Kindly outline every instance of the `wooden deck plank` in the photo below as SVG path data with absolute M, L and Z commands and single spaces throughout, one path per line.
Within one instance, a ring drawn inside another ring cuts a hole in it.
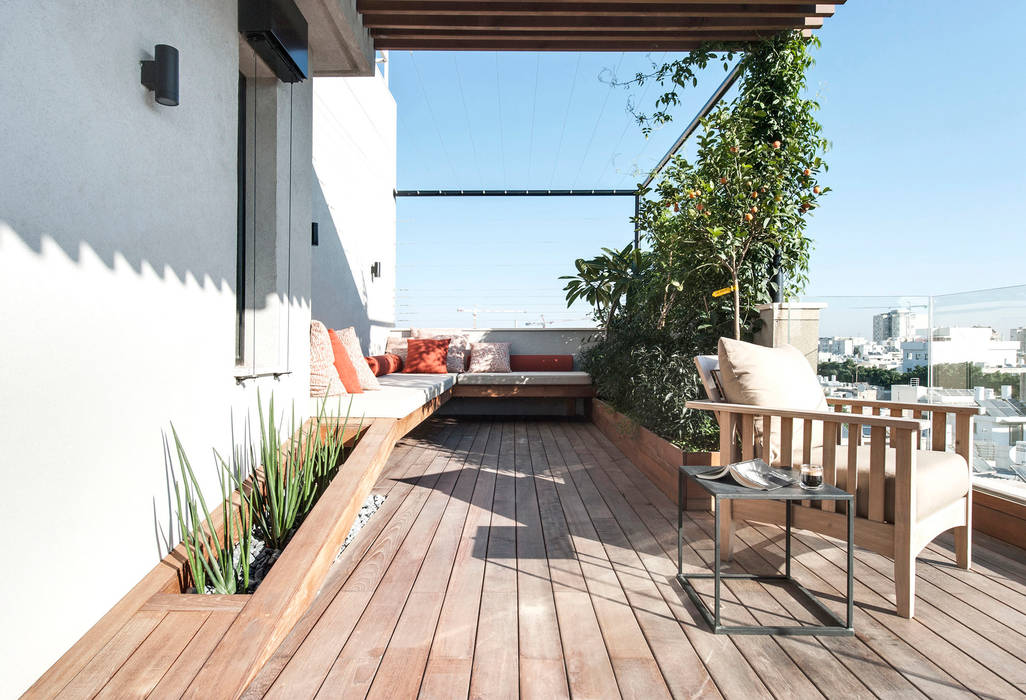
M 585 503 L 573 482 L 571 471 L 578 467 L 578 457 L 566 439 L 562 430 L 553 430 L 552 424 L 542 424 L 541 429 L 543 447 L 556 475 L 560 477 L 556 487 L 566 516 L 570 534 L 613 666 L 621 694 L 625 697 L 649 698 L 670 697 L 670 692 L 636 616 L 606 554 L 597 528 L 612 529 L 612 523 L 595 525 Z
M 318 621 L 347 580 L 398 510 L 413 487 L 412 481 L 423 474 L 430 465 L 433 456 L 429 451 L 417 448 L 421 440 L 441 439 L 441 423 L 435 421 L 402 440 L 393 453 L 393 458 L 375 487 L 377 494 L 386 496 L 385 502 L 362 529 L 330 571 L 315 601 L 250 684 L 243 696 L 249 699 L 263 697 L 280 673 Z
M 158 683 L 203 626 L 210 614 L 210 610 L 172 611 L 166 614 L 154 630 L 126 661 L 95 697 L 115 700 L 128 697 L 145 697 Z
M 498 425 L 501 431 L 491 520 L 487 535 L 487 551 L 470 687 L 472 697 L 518 698 L 519 693 L 516 550 L 516 510 L 514 472 L 514 442 L 511 422 L 504 421 Z
M 573 697 L 592 698 L 616 697 L 619 693 L 616 676 L 603 639 L 600 626 L 571 539 L 569 530 L 555 484 L 564 478 L 557 474 L 544 449 L 538 424 L 532 423 L 527 426 L 531 467 L 537 497 L 556 614 L 559 627 L 569 690 Z
M 458 480 L 446 507 L 411 592 L 390 639 L 382 654 L 368 694 L 372 698 L 415 698 L 418 693 L 443 602 L 451 577 L 480 470 L 472 462 L 474 452 L 483 449 L 488 432 L 479 425 L 466 426 L 460 449 L 464 456 Z
M 937 633 L 923 622 L 922 613 L 932 607 L 927 604 L 920 606 L 915 619 L 907 620 L 894 615 L 893 587 L 887 583 L 885 578 L 859 563 L 857 558 L 855 592 L 857 604 L 895 634 L 929 658 L 940 661 L 945 672 L 974 693 L 984 693 L 997 697 L 1012 697 L 1018 694 L 1014 688 L 992 670 L 975 660 L 957 643 L 958 639 L 948 639 L 949 632 L 958 630 L 954 625 Z M 792 546 L 803 562 L 807 559 L 805 552 L 811 552 L 825 559 L 836 567 L 842 577 L 846 562 L 844 553 L 822 536 L 795 530 Z M 907 675 L 914 683 L 916 678 Z M 761 526 L 771 530 L 773 526 Z
M 676 582 L 676 507 L 601 434 L 587 426 L 586 430 L 595 449 L 604 451 L 612 461 L 606 463 L 604 474 L 627 501 L 645 526 L 647 532 L 640 530 L 631 533 L 632 541 L 660 592 L 724 696 L 747 697 L 774 695 L 778 697 L 813 697 L 819 695 L 817 689 L 793 663 L 775 641 L 758 637 L 710 635 L 698 611 Z M 740 605 L 729 588 L 723 590 L 723 615 L 740 624 L 755 624 L 755 618 Z M 703 545 L 704 537 L 695 538 L 695 532 L 687 530 L 685 541 L 685 570 L 708 570 L 695 548 Z
M 676 582 L 676 506 L 599 432 L 586 423 L 513 419 L 479 422 L 437 418 L 397 449 L 373 490 L 389 494 L 385 521 L 368 525 L 369 543 L 358 539 L 339 562 L 340 580 L 325 585 L 297 645 L 274 653 L 285 664 L 268 693 L 275 697 L 348 696 L 455 698 L 474 696 L 683 697 L 916 697 L 1018 696 L 1024 691 L 1026 587 L 1014 549 L 991 550 L 979 539 L 974 571 L 954 569 L 952 546 L 943 537 L 928 548 L 919 564 L 921 619 L 906 621 L 894 615 L 891 560 L 859 551 L 856 566 L 855 638 L 779 638 L 712 635 Z M 844 611 L 845 555 L 837 541 L 807 532 L 795 531 L 793 573 L 836 612 Z M 724 613 L 737 621 L 812 620 L 787 590 L 764 584 L 731 581 L 724 589 Z M 767 570 L 782 561 L 782 533 L 776 526 L 739 522 L 735 571 Z M 711 556 L 712 516 L 694 511 L 685 517 L 685 567 L 706 569 Z M 173 697 L 175 674 L 218 614 L 213 612 L 155 688 L 155 696 Z M 246 697 L 262 696 L 255 681 Z
M 592 450 L 586 435 L 579 425 L 569 425 L 566 429 L 569 444 L 582 462 L 580 469 L 571 469 L 571 477 L 585 502 L 601 537 L 609 558 L 653 652 L 667 685 L 674 697 L 720 697 L 719 693 L 706 668 L 650 576 L 636 546 L 637 539 L 645 538 L 642 546 L 654 550 L 657 546 L 637 514 L 632 510 L 604 473 L 603 467 L 611 461 L 607 454 L 599 450 Z M 609 524 L 599 531 L 601 522 Z
M 74 698 L 93 697 L 115 674 L 158 625 L 166 613 L 158 611 L 137 611 L 103 647 L 55 697 L 60 698 Z
M 311 697 L 315 695 L 355 626 L 420 513 L 455 447 L 455 431 L 447 427 L 435 439 L 422 445 L 421 458 L 428 460 L 428 466 L 416 480 L 415 486 L 356 568 L 333 598 L 317 622 L 305 637 L 266 693 L 265 697 Z
M 517 534 L 516 542 L 519 634 L 519 664 L 521 697 L 544 699 L 569 697 L 566 670 L 548 565 L 535 481 L 532 472 L 532 458 L 526 424 L 521 421 L 514 425 L 514 455 Z
M 470 509 L 464 525 L 463 535 L 443 603 L 420 689 L 420 697 L 443 699 L 468 696 L 469 691 L 486 559 L 475 552 L 486 532 L 491 518 L 501 429 L 486 424 L 481 430 L 486 444 L 480 452 L 473 454 L 467 464 L 477 464 L 479 473 Z
M 153 700 L 170 700 L 180 698 L 194 678 L 203 664 L 236 617 L 236 613 L 228 611 L 212 611 L 200 629 L 153 689 L 148 697 Z
M 413 625 L 427 625 L 427 620 L 415 617 L 430 610 L 433 586 L 439 603 L 444 593 L 436 574 L 451 570 L 451 556 L 445 536 L 438 540 L 438 531 L 446 526 L 447 515 L 462 512 L 472 493 L 477 470 L 463 468 L 474 438 L 473 433 L 457 429 L 455 434 L 456 446 L 431 490 L 421 512 L 389 566 L 362 615 L 342 648 L 318 692 L 318 696 L 328 698 L 365 696 L 374 678 L 385 650 L 394 640 L 400 645 L 410 642 L 409 635 L 394 639 L 401 616 L 409 609 L 414 617 Z M 463 528 L 460 522 L 453 535 L 458 535 Z M 430 640 L 430 630 L 424 641 L 425 648 Z M 419 685 L 419 677 L 413 689 L 414 696 Z M 406 669 L 413 675 L 415 664 Z M 450 551 L 454 557 L 454 543 Z

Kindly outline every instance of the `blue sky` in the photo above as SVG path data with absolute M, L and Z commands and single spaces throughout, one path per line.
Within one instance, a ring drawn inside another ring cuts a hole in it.
M 968 16 L 961 1 L 904 0 L 890 3 L 854 1 L 840 7 L 819 32 L 822 43 L 808 85 L 823 106 L 818 116 L 831 143 L 826 182 L 834 189 L 812 221 L 809 232 L 815 242 L 806 297 L 926 295 L 1024 283 L 1026 227 L 1026 94 L 1022 88 L 1021 66 L 1026 65 L 1026 47 L 1018 34 L 1026 21 L 1026 2 L 1002 3 Z M 660 87 L 609 87 L 612 74 L 624 80 L 673 54 L 567 53 L 390 53 L 390 78 L 399 113 L 399 188 L 631 188 L 653 166 L 723 77 L 722 68 L 711 69 L 685 97 L 675 122 L 646 140 L 626 109 L 630 100 L 650 110 Z M 505 326 L 545 320 L 573 326 L 584 322 L 587 308 L 566 309 L 558 276 L 571 272 L 574 258 L 594 255 L 602 246 L 623 246 L 631 240 L 632 198 L 520 199 L 399 200 L 398 325 L 471 325 L 471 315 L 456 308 L 509 312 L 479 314 L 479 326 Z M 862 307 L 862 302 L 837 300 L 833 307 Z M 864 306 L 889 306 L 891 299 L 878 299 Z M 866 332 L 856 326 L 836 332 Z

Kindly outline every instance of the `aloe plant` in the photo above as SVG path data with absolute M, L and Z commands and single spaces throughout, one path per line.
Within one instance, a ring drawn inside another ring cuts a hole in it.
M 249 584 L 249 556 L 252 540 L 251 510 L 244 501 L 239 508 L 232 507 L 231 498 L 239 473 L 246 468 L 237 449 L 233 455 L 233 463 L 230 467 L 215 453 L 223 506 L 221 514 L 221 535 L 212 530 L 215 521 L 207 504 L 198 480 L 176 430 L 171 426 L 179 469 L 178 475 L 171 470 L 177 510 L 177 517 L 194 585 L 198 593 L 204 593 L 209 585 L 215 593 L 230 594 L 246 590 Z M 165 437 L 165 455 L 170 466 L 170 451 Z
M 288 442 L 284 450 L 280 423 L 275 420 L 275 403 L 272 395 L 266 415 L 258 392 L 258 409 L 260 428 L 260 463 L 263 468 L 263 483 L 249 493 L 249 499 L 256 529 L 267 546 L 281 550 L 302 520 L 312 509 L 316 501 L 327 487 L 343 457 L 345 432 L 349 417 L 349 411 L 341 427 L 337 423 L 321 438 L 321 426 L 327 426 L 326 401 L 322 403 L 310 430 L 305 433 L 297 427 L 293 408 Z

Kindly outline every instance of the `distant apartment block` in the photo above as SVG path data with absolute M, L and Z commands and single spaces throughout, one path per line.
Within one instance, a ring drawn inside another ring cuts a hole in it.
M 885 313 L 874 315 L 873 320 L 873 342 L 880 343 L 890 339 L 905 339 L 912 338 L 916 335 L 915 331 L 920 320 L 918 315 L 908 310 L 896 309 Z
M 941 327 L 934 330 L 932 347 L 924 340 L 905 341 L 901 344 L 902 360 L 902 371 L 909 371 L 918 366 L 923 366 L 931 362 L 935 365 L 968 362 L 978 363 L 985 367 L 1007 367 L 1015 365 L 1019 356 L 1020 342 L 1000 340 L 1000 335 L 991 327 Z

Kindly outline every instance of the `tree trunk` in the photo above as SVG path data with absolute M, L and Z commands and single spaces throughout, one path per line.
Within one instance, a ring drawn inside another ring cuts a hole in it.
M 737 275 L 735 273 L 732 277 L 734 308 L 734 336 L 735 340 L 741 340 L 740 321 L 740 293 L 738 279 Z

